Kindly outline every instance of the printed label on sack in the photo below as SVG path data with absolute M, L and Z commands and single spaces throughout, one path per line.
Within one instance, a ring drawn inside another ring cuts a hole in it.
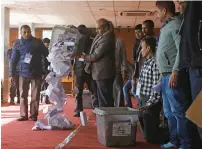
M 112 136 L 130 136 L 131 134 L 131 123 L 129 122 L 115 122 L 117 123 L 113 123 L 112 132 Z

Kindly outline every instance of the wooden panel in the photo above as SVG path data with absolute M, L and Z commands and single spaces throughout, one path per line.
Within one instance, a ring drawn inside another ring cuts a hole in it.
M 41 39 L 42 39 L 42 30 L 40 29 L 35 29 L 35 37 Z
M 11 28 L 10 31 L 10 42 L 9 40 L 10 49 L 13 45 L 12 44 L 17 38 L 18 40 L 18 29 L 14 28 Z

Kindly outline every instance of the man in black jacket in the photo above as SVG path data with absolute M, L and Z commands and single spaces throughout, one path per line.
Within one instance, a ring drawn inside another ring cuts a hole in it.
M 91 93 L 92 102 L 93 106 L 94 107 L 98 106 L 98 103 L 93 103 L 98 101 L 97 98 L 96 89 L 93 82 L 91 74 L 86 73 L 84 69 L 86 64 L 85 65 L 84 59 L 80 58 L 79 58 L 82 53 L 86 53 L 87 54 L 89 53 L 92 42 L 92 40 L 89 35 L 84 34 L 85 29 L 87 29 L 85 25 L 80 25 L 79 24 L 78 29 L 82 35 L 78 40 L 77 38 L 77 40 L 74 53 L 75 57 L 74 65 L 75 83 L 75 87 L 78 89 L 78 93 L 76 94 L 75 101 L 76 106 L 75 107 L 75 113 L 74 115 L 75 117 L 79 117 L 80 116 L 80 112 L 83 111 L 83 101 L 82 96 L 84 87 L 84 83 L 87 83 L 89 89 Z
M 17 64 L 19 63 L 19 76 L 20 98 L 20 115 L 21 117 L 17 120 L 19 121 L 23 121 L 28 120 L 28 95 L 30 83 L 31 85 L 31 94 L 30 113 L 30 117 L 33 121 L 37 121 L 38 112 L 40 95 L 41 83 L 41 78 L 43 73 L 42 66 L 41 56 L 47 57 L 48 55 L 48 51 L 41 40 L 36 38 L 31 35 L 31 28 L 27 25 L 23 25 L 20 30 L 21 34 L 22 37 L 15 42 L 13 48 L 11 60 L 10 71 L 9 73 L 13 80 L 15 80 L 17 72 L 16 69 Z
M 202 88 L 202 14 L 202 2 L 200 1 L 188 1 L 184 16 L 184 20 L 181 31 L 182 36 L 180 49 L 182 53 L 181 52 L 181 57 L 180 66 L 183 67 L 189 66 L 189 71 L 191 86 L 192 95 L 192 99 L 195 100 L 198 94 L 201 92 Z M 198 128 L 199 133 L 202 140 L 202 128 Z

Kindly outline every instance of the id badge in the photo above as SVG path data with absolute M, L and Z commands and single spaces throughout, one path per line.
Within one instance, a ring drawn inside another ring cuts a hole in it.
M 32 55 L 30 53 L 26 53 L 24 60 L 24 63 L 30 64 L 32 57 Z
M 138 81 L 136 89 L 136 95 L 139 96 L 140 96 L 140 93 L 141 85 Z

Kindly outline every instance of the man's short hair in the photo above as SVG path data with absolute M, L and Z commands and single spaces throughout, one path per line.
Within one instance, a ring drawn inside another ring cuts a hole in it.
M 157 2 L 156 0 L 156 6 L 160 8 L 164 8 L 169 12 L 173 14 L 175 14 L 175 5 L 173 1 L 162 1 L 158 0 Z
M 48 38 L 44 38 L 43 41 L 43 43 L 50 43 L 50 39 Z
M 84 25 L 82 24 L 77 27 L 79 28 L 88 28 Z
M 30 29 L 31 30 L 30 26 L 26 25 L 22 25 L 20 29 L 21 31 L 24 27 L 24 29 Z
M 109 21 L 107 19 L 101 18 L 98 20 L 97 19 L 97 23 L 101 25 L 101 26 L 105 28 L 108 27 L 109 27 Z
M 139 25 L 136 25 L 134 29 L 137 30 L 142 30 L 142 24 L 137 24 Z
M 143 23 L 143 24 L 147 24 L 152 28 L 154 28 L 154 22 L 151 20 L 145 20 Z
M 156 39 L 153 37 L 149 36 L 144 38 L 143 37 L 142 42 L 145 42 L 148 47 L 149 45 L 151 49 L 152 51 L 154 55 L 156 51 L 156 47 L 157 43 L 156 45 Z

